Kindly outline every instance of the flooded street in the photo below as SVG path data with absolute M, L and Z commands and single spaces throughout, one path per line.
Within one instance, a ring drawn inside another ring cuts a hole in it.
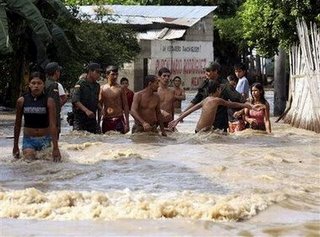
M 11 115 L 2 115 L 0 129 L 0 144 L 1 148 L 0 161 L 0 236 L 100 236 L 111 235 L 122 236 L 126 235 L 143 236 L 320 236 L 320 135 L 309 131 L 293 128 L 286 124 L 274 123 L 276 118 L 272 117 L 272 134 L 248 130 L 229 135 L 212 133 L 204 134 L 193 134 L 200 111 L 193 113 L 177 126 L 178 132 L 164 137 L 148 134 L 122 134 L 112 133 L 97 135 L 71 131 L 65 120 L 67 112 L 71 110 L 70 103 L 63 110 L 63 126 L 59 144 L 63 159 L 61 163 L 53 163 L 50 159 L 50 150 L 40 153 L 41 159 L 29 163 L 23 160 L 13 160 L 11 153 L 13 142 L 13 123 Z M 195 94 L 188 92 L 184 108 Z M 272 91 L 267 91 L 267 98 L 272 107 Z

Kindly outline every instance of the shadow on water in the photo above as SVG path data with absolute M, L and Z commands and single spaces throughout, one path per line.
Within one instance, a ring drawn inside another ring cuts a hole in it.
M 56 164 L 49 161 L 39 160 L 28 163 L 23 161 L 9 162 L 2 165 L 2 170 L 0 178 L 2 188 L 23 189 L 33 187 L 42 191 L 55 190 L 68 190 L 79 191 L 83 190 L 92 191 L 107 191 L 128 189 L 134 191 L 142 191 L 152 193 L 157 193 L 175 191 L 191 191 L 203 193 L 221 194 L 226 194 L 230 191 L 219 182 L 214 182 L 185 166 L 174 163 L 155 160 L 144 159 L 137 157 L 132 157 L 128 158 L 121 158 L 114 160 L 105 160 L 92 164 L 81 164 L 70 161 Z
M 129 137 L 129 143 L 146 144 L 151 144 L 157 146 L 161 146 L 181 144 L 199 145 L 203 144 L 218 144 L 225 145 L 242 144 L 257 147 L 283 147 L 289 145 L 293 143 L 296 145 L 305 145 L 306 143 L 310 144 L 319 142 L 315 139 L 311 139 L 301 134 L 292 133 L 278 134 L 268 134 L 263 131 L 256 131 L 249 129 L 233 134 L 228 134 L 228 135 L 217 132 L 201 133 L 196 134 L 190 133 L 181 132 L 169 133 L 167 137 L 163 137 L 156 135 L 150 135 L 134 134 Z

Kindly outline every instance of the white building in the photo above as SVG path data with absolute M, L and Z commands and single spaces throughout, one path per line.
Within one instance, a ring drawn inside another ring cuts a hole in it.
M 141 52 L 132 63 L 126 63 L 121 71 L 121 76 L 126 76 L 129 80 L 132 88 L 136 91 L 143 88 L 143 78 L 148 74 L 156 74 L 161 67 L 166 67 L 170 69 L 172 73 L 172 77 L 179 76 L 183 79 L 185 88 L 197 88 L 204 78 L 204 73 L 203 69 L 208 62 L 214 60 L 213 49 L 213 12 L 217 6 L 153 6 L 105 5 L 103 6 L 80 6 L 80 14 L 86 14 L 93 21 L 102 22 L 106 21 L 110 23 L 130 25 L 138 32 L 137 37 L 141 48 Z M 102 9 L 107 15 L 101 18 L 97 17 L 97 13 Z

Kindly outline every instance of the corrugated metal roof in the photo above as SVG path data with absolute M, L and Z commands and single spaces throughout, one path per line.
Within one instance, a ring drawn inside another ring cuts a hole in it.
M 128 5 L 104 5 L 102 6 L 80 6 L 79 8 L 80 14 L 85 14 L 90 17 L 90 20 L 97 21 L 96 14 L 99 8 L 103 7 L 109 15 L 103 18 L 102 21 L 106 21 L 111 22 L 122 24 L 137 24 L 144 25 L 151 24 L 154 22 L 160 23 L 164 23 L 187 26 L 191 26 L 207 15 L 213 11 L 218 7 L 214 6 L 150 6 Z
M 105 5 L 101 6 L 79 6 L 80 15 L 84 15 L 92 21 L 99 22 L 106 22 L 120 24 L 143 25 L 150 25 L 162 23 L 164 28 L 160 29 L 150 29 L 145 32 L 140 32 L 137 37 L 140 39 L 150 40 L 157 39 L 166 40 L 179 39 L 186 33 L 185 27 L 190 27 L 192 26 L 217 8 L 216 6 L 150 6 L 128 5 Z M 102 11 L 107 13 L 107 15 L 99 19 L 97 16 L 97 12 Z M 184 26 L 177 29 L 170 29 L 166 27 L 167 25 Z
M 177 39 L 182 38 L 186 31 L 187 30 L 163 28 L 165 29 L 155 30 L 150 30 L 146 32 L 136 34 L 138 39 L 148 40 L 152 40 L 156 39 L 167 40 Z

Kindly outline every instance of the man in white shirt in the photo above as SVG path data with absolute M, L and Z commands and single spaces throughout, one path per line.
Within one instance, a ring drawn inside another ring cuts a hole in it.
M 61 83 L 57 82 L 58 84 L 58 88 L 60 100 L 61 106 L 63 106 L 67 101 L 67 96 L 63 87 Z
M 249 83 L 246 77 L 247 69 L 245 65 L 246 64 L 240 63 L 238 65 L 237 63 L 234 67 L 235 74 L 239 80 L 236 86 L 236 91 L 238 91 L 246 100 L 249 96 L 249 92 L 250 86 L 249 88 Z

